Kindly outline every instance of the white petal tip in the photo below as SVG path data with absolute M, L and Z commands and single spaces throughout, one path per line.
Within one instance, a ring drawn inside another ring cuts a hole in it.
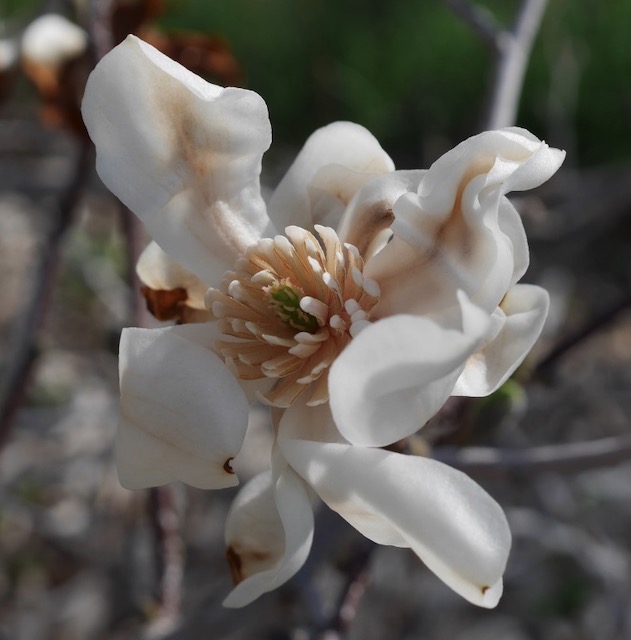
M 485 585 L 480 588 L 480 599 L 476 601 L 473 601 L 473 603 L 488 609 L 495 608 L 499 602 L 503 592 L 503 582 L 501 578 L 498 582 L 491 586 Z

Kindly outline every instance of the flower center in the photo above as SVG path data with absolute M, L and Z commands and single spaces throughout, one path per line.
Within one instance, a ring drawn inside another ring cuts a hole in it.
M 369 311 L 378 301 L 380 293 L 377 283 L 363 275 L 363 261 L 356 247 L 347 243 L 342 244 L 333 229 L 315 225 L 321 241 L 304 229 L 292 226 L 286 228 L 286 235 L 263 239 L 248 249 L 244 258 L 238 260 L 233 271 L 227 272 L 220 290 L 210 289 L 207 301 L 218 321 L 221 335 L 215 342 L 214 347 L 234 373 L 242 380 L 270 379 L 270 387 L 260 394 L 262 400 L 273 406 L 288 407 L 302 394 L 308 393 L 307 405 L 316 405 L 328 401 L 328 368 L 354 335 L 369 323 Z

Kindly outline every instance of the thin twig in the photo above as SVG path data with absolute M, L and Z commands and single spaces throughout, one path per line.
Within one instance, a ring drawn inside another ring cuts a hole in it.
M 149 516 L 154 532 L 156 567 L 159 578 L 159 608 L 144 633 L 144 639 L 151 640 L 167 637 L 176 629 L 180 621 L 180 611 L 184 558 L 183 545 L 180 533 L 180 523 L 175 500 L 174 489 L 172 485 L 150 488 L 148 506 Z M 126 242 L 128 264 L 127 275 L 130 287 L 130 314 L 134 326 L 146 326 L 146 311 L 145 306 L 139 295 L 139 283 L 135 268 L 142 246 L 142 229 L 136 217 L 121 202 L 120 211 Z
M 443 2 L 477 34 L 485 44 L 499 55 L 499 44 L 501 32 L 501 28 L 494 19 L 492 15 L 486 8 L 480 7 L 465 0 L 443 0 Z
M 485 127 L 490 130 L 510 126 L 515 124 L 524 78 L 533 44 L 541 23 L 547 4 L 547 0 L 524 0 L 513 29 L 509 32 L 504 32 L 500 35 L 498 56 L 496 63 L 494 80 Z
M 148 512 L 155 538 L 156 563 L 160 579 L 159 609 L 154 616 L 151 623 L 144 633 L 145 639 L 153 639 L 166 637 L 176 629 L 180 621 L 181 586 L 183 573 L 183 557 L 179 517 L 172 485 L 149 489 Z
M 113 4 L 113 0 L 92 0 L 90 4 L 90 30 L 95 57 L 97 61 L 110 51 L 113 45 L 113 39 L 111 27 L 111 20 Z
M 433 457 L 438 460 L 478 478 L 503 478 L 520 475 L 525 472 L 549 472 L 569 474 L 613 465 L 631 460 L 631 436 L 617 436 L 586 442 L 557 445 L 549 445 L 527 448 L 522 450 L 479 447 L 470 447 L 459 450 L 438 447 L 433 452 Z
M 631 307 L 631 294 L 627 294 L 621 299 L 589 321 L 586 325 L 573 334 L 564 339 L 545 356 L 536 366 L 531 375 L 535 376 L 550 370 L 563 356 L 579 344 L 592 336 L 604 328 L 612 322 L 623 312 Z
M 149 490 L 148 507 L 149 517 L 154 531 L 156 564 L 159 577 L 159 609 L 155 614 L 152 621 L 145 630 L 144 637 L 148 639 L 161 638 L 170 634 L 179 625 L 183 568 L 183 549 L 173 487 L 163 486 Z M 131 293 L 129 307 L 133 325 L 141 327 L 145 325 L 144 308 L 140 301 L 138 281 L 135 268 L 142 246 L 142 231 L 136 217 L 121 203 L 120 210 L 123 232 L 126 239 L 127 261 L 127 277 Z M 90 29 L 92 37 L 95 63 L 110 51 L 114 43 L 112 31 L 112 0 L 91 0 Z
M 23 312 L 13 325 L 12 335 L 9 342 L 11 346 L 7 357 L 5 374 L 0 384 L 0 446 L 6 442 L 17 410 L 21 405 L 32 368 L 38 352 L 37 345 L 37 336 L 45 315 L 53 282 L 56 276 L 59 257 L 61 239 L 72 221 L 74 211 L 94 162 L 92 144 L 84 141 L 77 157 L 72 178 L 67 186 L 60 194 L 50 212 L 51 227 L 39 255 L 39 262 L 30 291 L 27 294 Z
M 126 240 L 127 261 L 126 270 L 126 276 L 129 287 L 129 316 L 133 325 L 139 327 L 145 327 L 150 319 L 150 315 L 146 307 L 146 303 L 140 292 L 141 283 L 136 272 L 136 265 L 139 257 L 146 244 L 144 228 L 138 219 L 123 203 L 119 202 L 119 214 L 122 231 Z
M 325 631 L 320 635 L 320 640 L 339 640 L 347 634 L 353 622 L 369 581 L 368 565 L 376 546 L 372 541 L 362 540 L 358 549 L 351 561 L 347 571 L 347 578 L 330 621 L 325 627 Z

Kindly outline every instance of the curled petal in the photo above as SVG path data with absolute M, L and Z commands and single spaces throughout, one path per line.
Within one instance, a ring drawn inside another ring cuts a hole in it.
M 342 242 L 348 242 L 356 246 L 365 261 L 384 247 L 392 234 L 390 227 L 394 220 L 394 205 L 400 196 L 408 192 L 416 190 L 424 173 L 423 171 L 395 171 L 382 176 L 378 177 L 365 184 L 355 195 L 349 204 L 339 225 L 338 234 Z
M 313 514 L 309 493 L 302 480 L 285 464 L 277 479 L 270 471 L 255 477 L 242 488 L 235 499 L 228 515 L 225 534 L 228 558 L 236 585 L 223 604 L 228 607 L 239 607 L 247 605 L 261 595 L 278 587 L 292 577 L 303 565 L 310 551 L 313 534 Z
M 192 309 L 206 310 L 204 299 L 208 286 L 187 269 L 173 260 L 154 242 L 150 242 L 140 255 L 136 268 L 137 274 L 142 283 L 154 291 L 171 291 L 181 289 L 186 292 L 186 297 L 183 302 Z
M 337 512 L 364 535 L 377 543 L 411 548 L 436 575 L 455 591 L 474 604 L 490 608 L 496 606 L 502 592 L 502 578 L 511 544 L 510 532 L 502 509 L 482 488 L 461 472 L 434 460 L 375 449 L 340 444 L 284 439 L 280 445 L 290 465 L 311 485 L 326 504 Z
M 395 165 L 370 132 L 360 125 L 348 122 L 335 122 L 314 132 L 309 138 L 273 194 L 268 204 L 269 215 L 278 229 L 283 229 L 289 225 L 296 225 L 311 230 L 316 222 L 335 227 L 338 221 L 330 218 L 339 216 L 356 191 L 368 180 L 393 170 Z M 329 212 L 326 219 L 322 219 L 322 212 L 328 209 L 335 211 L 335 216 Z
M 214 331 L 212 323 L 149 330 L 133 328 L 124 330 L 121 338 L 119 367 L 121 392 L 120 423 L 116 443 L 116 459 L 121 484 L 131 489 L 155 486 L 178 480 L 199 488 L 214 489 L 237 485 L 238 481 L 230 463 L 238 453 L 244 438 L 248 419 L 248 403 L 238 383 L 215 353 L 209 347 Z
M 330 407 L 340 433 L 353 444 L 368 446 L 385 446 L 414 433 L 427 422 L 448 398 L 468 358 L 477 348 L 489 330 L 489 320 L 486 314 L 463 299 L 462 304 L 462 329 L 449 329 L 429 318 L 405 315 L 383 319 L 364 329 L 350 342 L 331 367 L 329 382 Z
M 533 189 L 549 179 L 560 167 L 565 156 L 564 152 L 550 147 L 525 129 L 513 127 L 499 130 L 483 132 L 464 141 L 445 154 L 432 165 L 419 189 L 419 194 L 427 211 L 437 214 L 451 212 L 459 193 L 459 188 L 465 178 L 465 184 L 478 175 L 485 175 L 484 188 L 497 186 L 502 194 L 514 191 Z
M 502 385 L 521 363 L 540 334 L 546 317 L 549 305 L 549 297 L 545 289 L 532 285 L 516 285 L 507 294 L 496 312 L 495 317 L 501 321 L 501 327 L 493 339 L 487 342 L 469 358 L 463 371 L 454 388 L 453 395 L 470 396 L 477 397 L 489 395 Z
M 271 141 L 271 130 L 265 102 L 257 94 L 243 89 L 223 88 L 207 83 L 134 36 L 130 36 L 101 60 L 88 79 L 82 109 L 85 123 L 97 150 L 97 170 L 105 185 L 145 223 L 151 235 L 170 256 L 205 282 L 216 284 L 248 246 L 271 230 L 259 186 L 261 158 Z
M 382 297 L 373 314 L 379 317 L 400 313 L 428 313 L 454 304 L 454 290 L 462 289 L 475 304 L 491 313 L 498 305 L 506 293 L 524 273 L 528 263 L 527 241 L 518 214 L 505 196 L 508 191 L 532 188 L 548 179 L 560 166 L 565 153 L 549 147 L 524 130 L 513 128 L 482 133 L 465 141 L 439 159 L 422 177 L 417 193 L 407 193 L 395 203 L 394 239 L 366 267 L 366 274 L 381 285 Z
M 530 260 L 528 242 L 521 217 L 510 201 L 506 198 L 502 198 L 499 203 L 499 211 L 498 222 L 500 231 L 503 233 L 509 244 L 512 257 L 513 267 L 513 273 L 508 285 L 509 289 L 515 285 L 524 275 L 528 268 Z
M 273 568 L 283 554 L 283 545 L 282 522 L 276 509 L 274 497 L 274 484 L 271 471 L 267 471 L 256 476 L 242 487 L 233 501 L 226 521 L 225 536 L 227 552 L 235 584 L 239 584 L 250 576 Z

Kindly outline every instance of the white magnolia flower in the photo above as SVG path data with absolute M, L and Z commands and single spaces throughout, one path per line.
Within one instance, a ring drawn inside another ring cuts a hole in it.
M 395 171 L 391 160 L 365 128 L 349 123 L 335 123 L 313 133 L 266 206 L 258 189 L 261 159 L 272 138 L 265 102 L 254 92 L 208 84 L 132 36 L 102 60 L 88 81 L 83 107 L 84 118 L 98 151 L 97 168 L 105 184 L 142 220 L 159 246 L 184 269 L 169 279 L 171 287 L 210 286 L 205 298 L 214 320 L 154 330 L 126 329 L 120 342 L 121 419 L 117 442 L 117 463 L 122 484 L 133 489 L 180 480 L 202 488 L 223 488 L 238 483 L 231 464 L 244 440 L 250 402 L 258 398 L 272 406 L 275 441 L 271 470 L 249 481 L 235 498 L 226 527 L 226 542 L 237 585 L 224 604 L 240 607 L 286 581 L 306 561 L 313 533 L 312 501 L 317 496 L 374 542 L 411 548 L 444 582 L 473 603 L 492 608 L 498 601 L 511 538 L 501 507 L 468 477 L 434 460 L 395 453 L 381 448 L 415 433 L 452 394 L 486 395 L 501 385 L 525 356 L 541 330 L 549 300 L 541 288 L 517 284 L 528 266 L 528 248 L 520 218 L 504 194 L 534 187 L 549 178 L 559 167 L 564 156 L 521 128 L 483 133 L 460 144 L 425 171 Z
M 88 37 L 85 31 L 61 15 L 49 13 L 39 17 L 29 24 L 23 33 L 21 46 L 23 57 L 31 63 L 54 67 L 58 67 L 70 60 L 79 56 L 88 48 Z

